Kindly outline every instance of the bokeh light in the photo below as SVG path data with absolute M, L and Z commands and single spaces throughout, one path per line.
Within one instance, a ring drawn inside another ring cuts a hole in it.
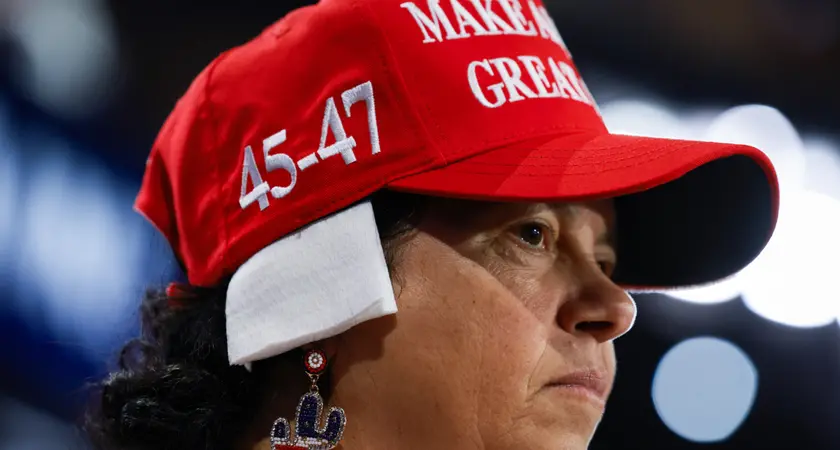
M 757 370 L 746 354 L 730 342 L 715 337 L 697 337 L 679 343 L 665 354 L 658 365 L 652 384 L 652 396 L 656 412 L 669 429 L 678 435 L 690 441 L 708 443 L 724 440 L 737 430 L 748 415 L 755 399 L 758 382 Z
M 29 291 L 20 298 L 44 297 L 44 302 L 37 306 L 38 313 L 49 327 L 68 339 L 83 345 L 86 350 L 105 352 L 113 346 L 107 339 L 124 327 L 130 311 L 136 304 L 136 292 L 140 292 L 139 274 L 143 272 L 139 266 L 143 242 L 138 239 L 138 226 L 129 207 L 131 196 L 120 183 L 114 183 L 102 168 L 83 160 L 73 159 L 71 150 L 53 145 L 55 151 L 44 154 L 42 164 L 27 181 L 27 199 L 37 208 L 28 208 L 22 218 L 21 249 L 20 278 L 29 281 L 20 288 Z
M 50 112 L 66 119 L 78 119 L 97 112 L 106 105 L 117 87 L 118 59 L 117 41 L 110 17 L 99 0 L 32 0 L 17 3 L 6 23 L 9 33 L 15 38 L 24 58 L 11 68 L 16 81 L 31 99 Z
M 806 176 L 804 181 L 803 188 L 828 195 L 836 200 L 840 201 L 840 148 L 830 139 L 823 137 L 815 137 L 805 140 L 804 144 L 806 151 Z
M 840 202 L 826 195 L 804 190 L 789 190 L 782 197 L 780 217 L 775 234 L 765 249 L 753 263 L 742 272 L 744 290 L 742 296 L 747 306 L 756 313 L 768 319 L 791 326 L 804 327 L 820 326 L 830 323 L 840 311 L 840 295 L 836 289 L 837 259 L 840 249 Z
M 601 113 L 611 132 L 621 134 L 657 137 L 689 138 L 693 134 L 688 125 L 666 107 L 653 102 L 637 99 L 627 99 L 614 101 L 601 106 Z
M 18 198 L 18 163 L 16 155 L 12 150 L 12 145 L 8 136 L 7 124 L 4 118 L 6 112 L 0 103 L 0 280 L 6 276 L 6 271 L 11 265 L 11 247 L 16 226 L 15 215 Z

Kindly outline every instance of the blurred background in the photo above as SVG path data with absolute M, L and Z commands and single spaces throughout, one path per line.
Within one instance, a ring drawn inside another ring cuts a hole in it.
M 613 131 L 754 144 L 768 152 L 779 168 L 784 194 L 778 232 L 766 251 L 748 268 L 722 284 L 675 293 L 636 295 L 640 313 L 634 331 L 617 342 L 620 364 L 616 388 L 592 449 L 840 449 L 840 288 L 840 104 L 840 0 L 547 0 L 547 4 Z M 239 0 L 0 0 L 0 349 L 0 450 L 86 448 L 74 425 L 86 396 L 84 385 L 105 373 L 122 341 L 138 332 L 136 308 L 144 285 L 163 284 L 178 274 L 167 245 L 131 208 L 150 146 L 160 124 L 193 77 L 218 53 L 248 39 L 289 10 L 309 2 Z

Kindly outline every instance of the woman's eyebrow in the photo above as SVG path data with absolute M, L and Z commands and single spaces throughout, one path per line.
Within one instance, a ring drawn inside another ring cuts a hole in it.
M 530 204 L 527 210 L 528 213 L 532 214 L 549 209 L 553 211 L 559 216 L 564 214 L 573 217 L 577 216 L 579 214 L 578 205 L 574 203 L 556 203 L 550 204 L 540 203 Z M 615 248 L 616 244 L 616 238 L 615 234 L 609 225 L 608 225 L 604 231 L 598 234 L 595 241 L 595 245 L 608 245 Z

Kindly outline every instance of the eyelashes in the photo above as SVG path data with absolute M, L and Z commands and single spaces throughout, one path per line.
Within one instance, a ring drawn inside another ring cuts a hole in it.
M 535 256 L 556 257 L 560 252 L 557 245 L 558 233 L 550 225 L 539 220 L 531 220 L 511 226 L 507 233 L 516 243 L 520 250 L 524 253 Z M 606 251 L 597 251 L 588 258 L 606 277 L 611 278 L 614 272 L 616 264 L 616 259 L 612 250 Z M 516 258 L 523 262 L 522 258 Z
M 548 249 L 549 241 L 552 237 L 552 234 L 547 225 L 536 221 L 532 221 L 517 225 L 515 231 L 516 237 L 525 245 L 533 249 L 544 250 Z

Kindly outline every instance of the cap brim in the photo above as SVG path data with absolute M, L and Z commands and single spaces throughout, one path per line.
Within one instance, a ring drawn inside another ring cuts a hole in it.
M 734 274 L 752 261 L 766 245 L 775 226 L 778 212 L 778 182 L 772 164 L 764 153 L 750 146 L 608 134 L 595 136 L 582 134 L 528 141 L 496 149 L 428 171 L 390 182 L 388 188 L 428 195 L 492 201 L 581 201 L 606 198 L 616 198 L 619 265 L 614 278 L 622 285 L 633 288 L 665 288 L 705 284 Z

